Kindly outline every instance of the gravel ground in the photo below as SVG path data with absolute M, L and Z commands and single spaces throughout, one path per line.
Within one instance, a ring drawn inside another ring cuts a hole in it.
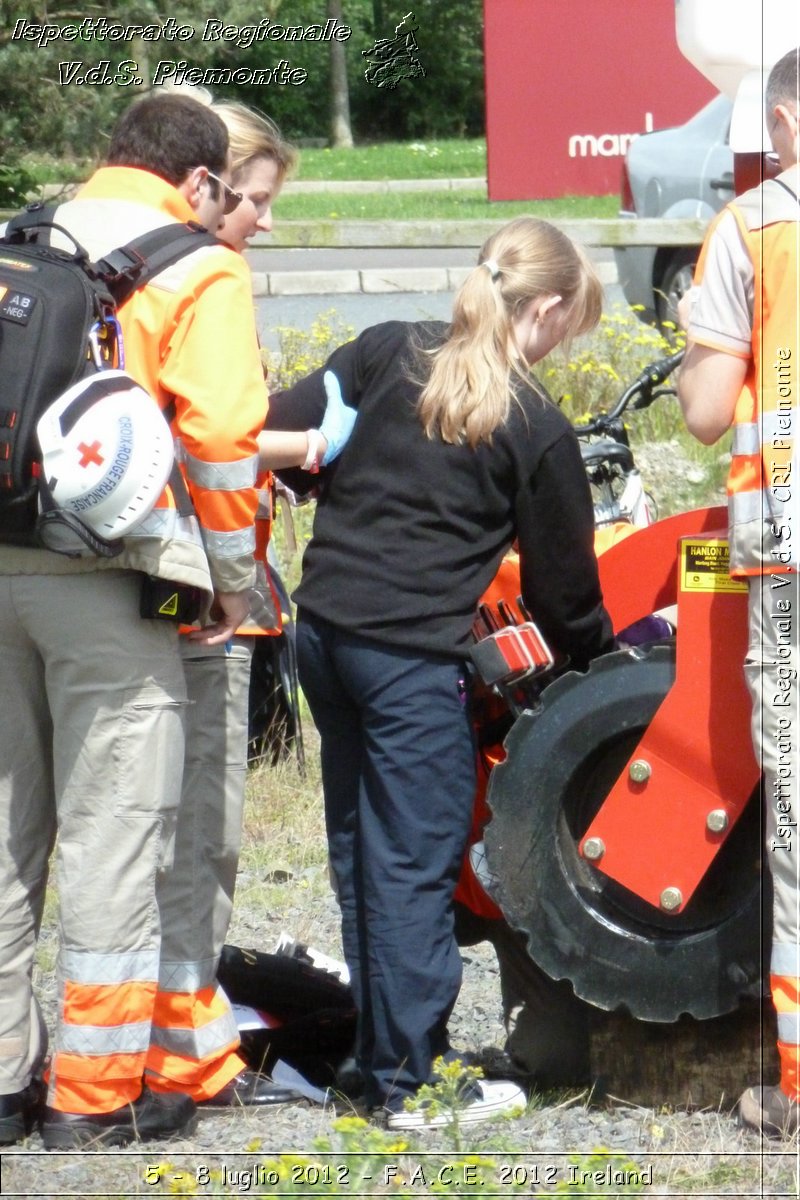
M 592 1105 L 586 1095 L 535 1096 L 522 1116 L 467 1129 L 460 1148 L 452 1132 L 443 1130 L 405 1135 L 412 1155 L 394 1148 L 370 1166 L 371 1180 L 358 1182 L 365 1160 L 344 1155 L 345 1144 L 333 1127 L 337 1113 L 309 1102 L 266 1109 L 203 1113 L 191 1140 L 144 1146 L 134 1151 L 58 1154 L 43 1153 L 38 1135 L 3 1154 L 0 1193 L 5 1196 L 140 1196 L 157 1194 L 266 1196 L 316 1194 L 350 1196 L 400 1193 L 426 1195 L 464 1191 L 472 1177 L 463 1165 L 466 1148 L 476 1157 L 472 1168 L 484 1182 L 477 1188 L 482 1196 L 551 1194 L 557 1183 L 573 1182 L 573 1190 L 598 1196 L 628 1194 L 612 1171 L 636 1167 L 644 1172 L 641 1189 L 644 1195 L 798 1196 L 798 1146 L 776 1146 L 739 1131 L 729 1114 L 713 1112 L 667 1113 L 626 1105 Z M 293 897 L 279 920 L 248 910 L 236 914 L 230 941 L 271 951 L 282 928 L 335 956 L 339 953 L 335 900 L 309 875 L 289 882 Z M 451 1025 L 454 1045 L 469 1051 L 503 1044 L 498 975 L 492 949 L 487 944 L 464 951 L 464 984 Z M 280 1154 L 302 1155 L 334 1172 L 314 1190 L 306 1167 L 294 1159 L 297 1187 L 273 1183 L 269 1165 Z M 45 972 L 38 984 L 50 1014 L 53 1009 L 52 977 Z M 318 1138 L 331 1138 L 332 1157 L 320 1157 L 315 1144 Z M 385 1170 L 405 1171 L 406 1184 L 385 1183 Z M 398 1141 L 376 1131 L 380 1150 Z M 439 1193 L 430 1190 L 444 1168 Z M 356 1149 L 366 1146 L 363 1133 Z

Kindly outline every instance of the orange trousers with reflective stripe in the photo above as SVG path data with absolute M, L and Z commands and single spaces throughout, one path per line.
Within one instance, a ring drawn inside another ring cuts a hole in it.
M 68 980 L 64 982 L 62 1020 L 59 1032 L 61 1042 L 67 1046 L 81 1046 L 81 1054 L 65 1048 L 56 1052 L 50 1074 L 54 1105 L 63 1111 L 88 1114 L 99 1111 L 98 1104 L 108 1111 L 138 1099 L 146 1057 L 146 1044 L 156 991 L 156 983 L 129 982 L 109 985 L 95 984 L 78 984 Z M 139 1033 L 140 1049 L 121 1051 L 113 1047 L 125 1044 L 129 1030 L 128 1045 Z
M 772 999 L 778 1015 L 779 1025 L 782 1017 L 790 1018 L 788 1023 L 797 1028 L 800 1023 L 800 978 L 772 975 L 771 980 Z M 800 1102 L 800 1046 L 795 1043 L 782 1040 L 779 1033 L 778 1046 L 781 1068 L 781 1087 L 785 1094 Z
M 58 1022 L 53 1041 L 48 1103 L 58 1109 L 79 1113 L 112 1111 L 140 1095 L 159 971 L 159 922 L 154 883 L 170 846 L 184 757 L 183 715 L 187 698 L 174 627 L 168 622 L 144 621 L 139 617 L 140 574 L 125 570 L 48 573 L 50 558 L 45 551 L 30 551 L 42 557 L 39 574 L 0 573 L 0 845 L 0 925 L 0 1074 L 6 1091 L 22 1090 L 39 1064 L 32 1056 L 31 963 L 52 829 L 59 829 L 53 869 L 59 900 Z
M 147 1061 L 147 1082 L 156 1090 L 180 1090 L 199 1100 L 209 1099 L 246 1065 L 238 1053 L 238 1030 L 226 996 L 216 983 L 216 971 L 231 916 L 240 846 L 247 765 L 247 741 L 251 638 L 237 638 L 222 646 L 201 647 L 182 636 L 180 648 L 189 700 L 186 722 L 186 749 L 181 800 L 177 819 L 172 867 L 159 876 L 157 892 L 161 918 L 161 961 L 151 1047 Z
M 781 1064 L 781 1089 L 790 1097 L 800 1099 L 800 1011 L 798 902 L 800 861 L 800 799 L 797 739 L 800 728 L 800 698 L 796 673 L 800 667 L 800 577 L 794 574 L 777 576 L 754 576 L 749 579 L 749 642 L 744 671 L 753 704 L 752 738 L 764 775 L 764 823 L 766 858 L 773 884 L 773 932 L 771 978 L 772 994 L 779 1025 L 778 1047 Z M 791 614 L 789 622 L 779 622 L 780 613 Z M 788 678 L 792 686 L 783 686 Z
M 151 1043 L 146 1062 L 146 1083 L 155 1091 L 178 1091 L 189 1095 L 197 1102 L 209 1100 L 246 1067 L 246 1062 L 238 1055 L 239 1035 L 225 994 L 215 986 L 192 993 L 159 993 L 156 999 Z

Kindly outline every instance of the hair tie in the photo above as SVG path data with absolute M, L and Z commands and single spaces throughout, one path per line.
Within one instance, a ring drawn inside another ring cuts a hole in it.
M 487 268 L 493 281 L 497 279 L 500 274 L 500 268 L 496 260 L 489 258 L 479 265 Z

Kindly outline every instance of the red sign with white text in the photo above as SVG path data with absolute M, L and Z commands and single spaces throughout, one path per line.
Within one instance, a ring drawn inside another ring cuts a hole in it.
M 632 137 L 642 132 L 683 123 L 715 95 L 714 87 L 681 55 L 675 39 L 675 0 L 484 0 L 485 32 L 488 177 L 489 198 L 495 200 L 551 198 L 567 195 L 598 195 L 618 192 L 621 164 Z

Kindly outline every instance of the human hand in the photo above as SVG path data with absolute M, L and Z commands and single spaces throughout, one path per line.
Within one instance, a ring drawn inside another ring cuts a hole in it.
M 319 428 L 319 432 L 326 442 L 326 448 L 321 460 L 322 465 L 328 465 L 341 453 L 351 434 L 356 418 L 356 410 L 347 406 L 344 402 L 339 382 L 333 371 L 325 371 L 323 378 L 327 399 L 327 403 L 323 420 Z
M 699 286 L 695 285 L 690 288 L 680 299 L 677 306 L 677 319 L 680 330 L 688 330 L 691 319 L 692 310 L 697 300 L 700 290 Z
M 242 592 L 215 592 L 212 616 L 217 616 L 213 623 L 187 634 L 191 641 L 210 646 L 224 643 L 229 640 L 248 617 L 250 610 L 250 589 Z

